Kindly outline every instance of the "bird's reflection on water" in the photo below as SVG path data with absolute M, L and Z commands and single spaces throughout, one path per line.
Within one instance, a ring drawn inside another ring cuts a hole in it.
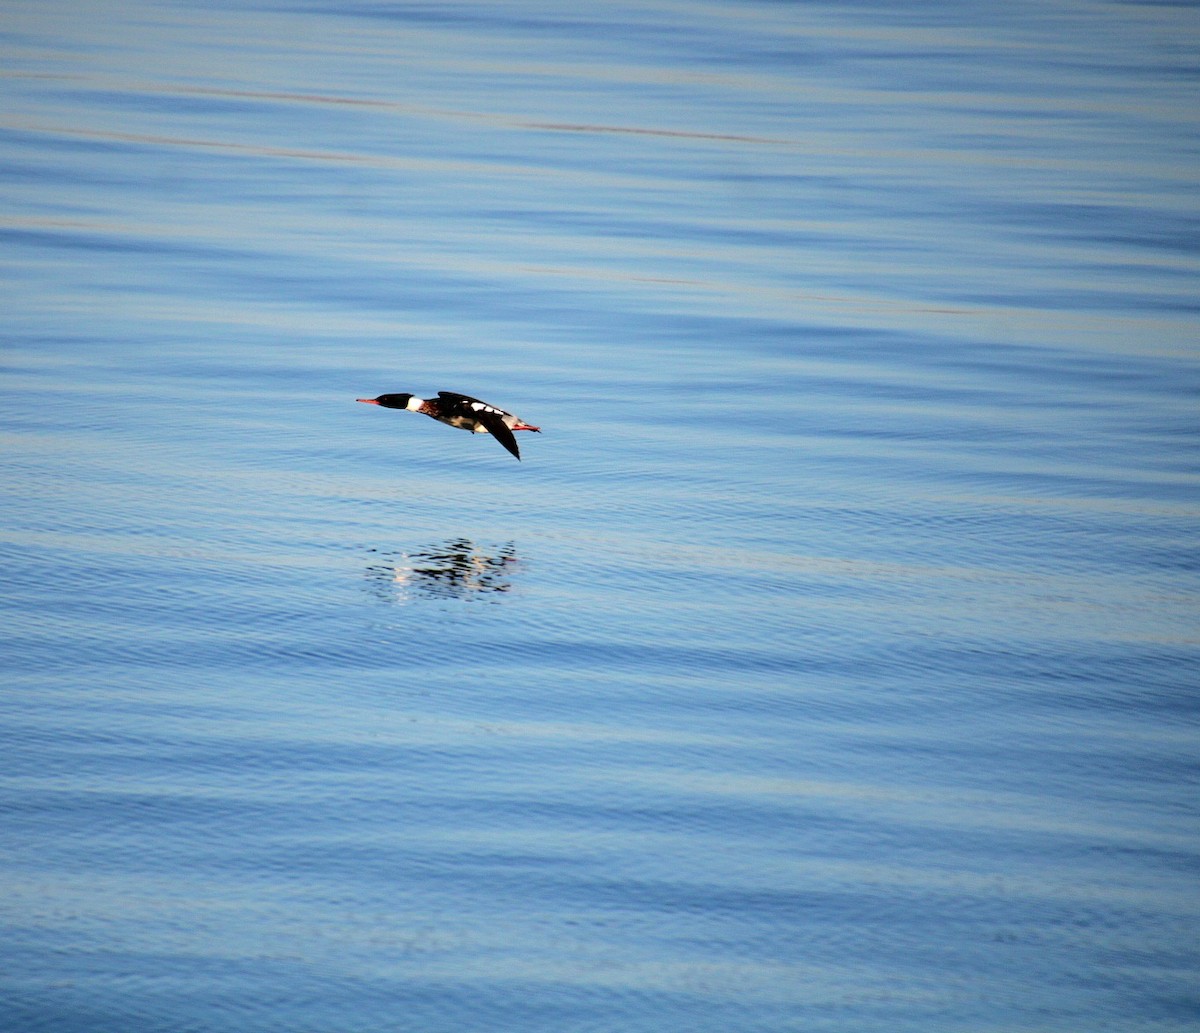
M 388 603 L 403 603 L 415 598 L 452 599 L 476 599 L 510 591 L 512 587 L 511 576 L 518 561 L 513 542 L 492 549 L 482 548 L 467 538 L 454 538 L 414 551 L 394 551 L 370 549 L 373 559 L 365 571 L 373 594 Z

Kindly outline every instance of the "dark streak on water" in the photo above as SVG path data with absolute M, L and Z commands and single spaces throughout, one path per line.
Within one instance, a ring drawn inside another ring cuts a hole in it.
M 13 1031 L 782 1030 L 1183 1030 L 1197 1021 L 1197 579 L 1198 12 L 1188 5 L 1086 2 L 993 4 L 548 4 L 162 5 L 10 3 L 0 24 L 3 283 L 0 778 L 0 1028 Z M 483 396 L 542 425 L 518 465 L 491 439 L 352 404 L 363 394 L 444 389 Z

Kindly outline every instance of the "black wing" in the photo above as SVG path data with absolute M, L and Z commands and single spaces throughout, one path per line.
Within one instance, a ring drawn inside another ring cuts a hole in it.
M 478 412 L 477 417 L 497 440 L 513 455 L 520 461 L 519 449 L 515 436 L 503 420 L 502 416 L 489 408 Z
M 479 405 L 503 414 L 509 415 L 495 406 L 473 397 L 458 393 L 446 391 L 439 391 L 438 396 L 454 404 Z
M 520 460 L 519 448 L 515 436 L 504 422 L 503 417 L 511 415 L 495 406 L 476 398 L 455 392 L 439 391 L 438 396 L 450 403 L 467 408 L 510 453 Z

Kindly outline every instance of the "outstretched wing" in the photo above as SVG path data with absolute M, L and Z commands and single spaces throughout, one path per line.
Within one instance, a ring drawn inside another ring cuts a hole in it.
M 519 449 L 515 436 L 505 423 L 498 411 L 489 406 L 479 411 L 478 418 L 495 438 L 513 455 L 520 461 Z
M 504 417 L 512 415 L 479 399 L 453 392 L 438 391 L 439 397 L 456 406 L 460 406 L 474 417 L 513 455 L 520 461 L 519 449 L 515 437 L 504 421 Z
M 439 391 L 438 396 L 453 404 L 462 405 L 470 408 L 477 413 L 489 410 L 505 415 L 509 414 L 495 406 L 476 398 L 455 392 Z

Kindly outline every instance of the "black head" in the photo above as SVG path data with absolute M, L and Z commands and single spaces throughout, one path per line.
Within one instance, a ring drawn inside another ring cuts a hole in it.
M 357 401 L 369 404 L 373 404 L 388 408 L 405 409 L 409 401 L 413 396 L 408 393 L 387 393 L 372 399 L 364 398 L 357 399 Z

